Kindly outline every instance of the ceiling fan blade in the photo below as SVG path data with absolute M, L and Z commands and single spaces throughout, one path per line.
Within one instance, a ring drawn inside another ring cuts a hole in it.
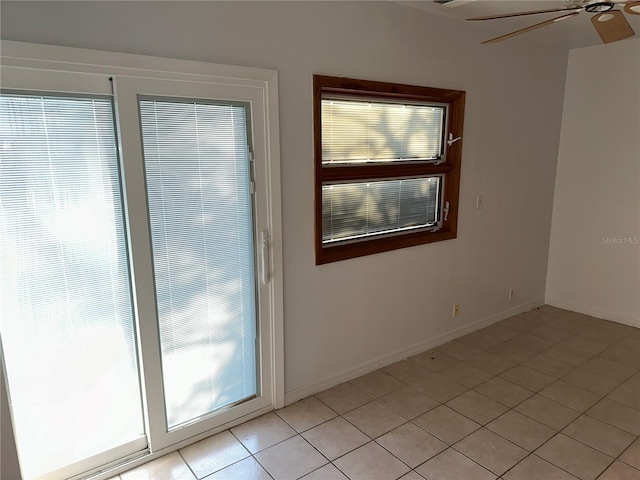
M 640 1 L 630 1 L 625 4 L 624 9 L 626 13 L 633 15 L 640 15 Z
M 489 20 L 514 17 L 530 15 L 546 13 L 573 11 L 582 10 L 584 7 L 574 7 L 568 8 L 564 7 L 562 8 L 558 8 L 541 10 L 533 11 L 519 12 L 508 14 L 504 14 L 487 16 L 468 18 L 467 21 L 472 21 Z
M 610 43 L 634 36 L 635 33 L 622 13 L 622 12 L 613 9 L 612 11 L 595 15 L 591 19 L 593 24 L 603 43 Z
M 575 12 L 568 14 L 564 15 L 542 22 L 524 28 L 501 36 L 484 41 L 483 44 L 494 43 L 505 40 L 518 35 L 561 21 L 575 16 L 579 14 L 579 12 Z

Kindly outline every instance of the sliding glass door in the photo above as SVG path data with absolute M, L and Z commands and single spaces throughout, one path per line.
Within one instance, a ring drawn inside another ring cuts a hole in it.
M 265 145 L 264 131 L 252 129 L 252 109 L 262 110 L 263 100 L 256 89 L 163 80 L 117 77 L 114 81 L 122 147 L 130 155 L 124 165 L 126 182 L 144 185 L 144 189 L 127 189 L 128 210 L 135 276 L 134 285 L 139 308 L 145 396 L 148 400 L 148 423 L 152 449 L 160 449 L 271 405 L 273 401 L 268 320 L 270 308 L 269 283 L 257 280 L 268 276 L 268 249 L 257 249 L 257 238 L 267 225 L 266 203 L 255 185 L 264 181 L 264 162 L 254 161 L 255 144 Z
M 245 105 L 142 97 L 139 101 L 153 257 L 167 427 L 172 429 L 221 409 L 256 396 L 258 387 L 256 379 L 256 293 L 252 202 L 250 188 L 249 140 L 247 133 L 247 110 Z
M 97 91 L 40 94 L 35 91 L 5 90 L 0 97 L 0 335 L 20 464 L 25 478 L 66 478 L 86 476 L 146 454 L 170 450 L 182 442 L 273 406 L 268 243 L 257 241 L 258 233 L 268 239 L 266 196 L 255 184 L 265 184 L 264 150 L 265 128 L 253 133 L 253 108 L 264 111 L 264 98 L 258 89 L 196 82 L 102 76 Z M 261 165 L 254 160 L 254 144 L 259 144 Z
M 146 448 L 126 240 L 112 101 L 108 98 L 7 93 L 0 97 L 0 327 L 17 439 L 25 478 L 42 475 L 101 454 L 106 461 L 118 456 L 118 448 L 130 444 L 133 450 Z

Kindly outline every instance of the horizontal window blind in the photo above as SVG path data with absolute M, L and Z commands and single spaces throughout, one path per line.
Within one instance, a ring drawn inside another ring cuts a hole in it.
M 322 163 L 327 164 L 348 164 L 374 162 L 422 161 L 436 160 L 441 157 L 444 128 L 445 108 L 440 106 L 419 105 L 324 98 L 321 103 L 322 137 Z
M 256 395 L 256 319 L 252 214 L 246 108 L 242 105 L 214 104 L 141 98 L 139 103 L 147 184 L 159 326 L 161 338 L 162 363 L 168 426 L 172 428 Z
M 322 186 L 322 207 L 323 243 L 342 241 L 429 227 L 435 225 L 439 220 L 439 208 L 442 176 L 431 177 L 326 185 Z
M 0 98 L 0 326 L 16 429 L 16 437 L 25 478 L 43 474 L 142 437 L 144 433 L 128 265 L 112 104 L 111 99 L 2 94 Z

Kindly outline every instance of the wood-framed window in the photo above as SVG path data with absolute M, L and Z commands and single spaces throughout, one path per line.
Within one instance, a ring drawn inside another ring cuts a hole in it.
M 417 245 L 456 238 L 465 93 L 462 91 L 315 75 L 313 79 L 315 183 L 315 239 L 316 265 Z

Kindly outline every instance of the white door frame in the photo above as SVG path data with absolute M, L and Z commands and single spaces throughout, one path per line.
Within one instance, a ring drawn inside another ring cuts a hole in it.
M 135 187 L 126 189 L 131 242 L 133 267 L 142 356 L 143 384 L 146 392 L 148 423 L 152 451 L 164 448 L 198 434 L 210 424 L 213 429 L 219 424 L 227 424 L 239 415 L 243 416 L 273 405 L 271 358 L 272 334 L 270 330 L 269 293 L 269 283 L 259 282 L 256 308 L 259 323 L 257 327 L 261 345 L 257 353 L 259 357 L 257 376 L 260 380 L 258 397 L 219 413 L 210 418 L 169 431 L 166 418 L 161 357 L 155 295 L 153 267 L 146 192 L 141 186 L 145 184 L 143 150 L 138 102 L 138 95 L 174 99 L 182 97 L 189 99 L 250 102 L 254 162 L 256 166 L 256 182 L 264 177 L 266 160 L 265 122 L 261 115 L 265 108 L 261 90 L 250 86 L 242 86 L 133 77 L 113 76 L 115 99 L 119 128 L 119 139 L 124 159 L 124 177 L 129 185 Z M 261 254 L 258 243 L 257 233 L 269 229 L 267 212 L 265 206 L 267 202 L 265 190 L 257 186 L 254 225 L 254 239 L 256 262 Z M 264 275 L 256 269 L 256 279 Z
M 186 431 L 184 435 L 165 435 L 164 440 L 153 446 L 152 453 L 100 474 L 97 479 L 109 477 L 148 461 L 266 412 L 284 406 L 283 287 L 282 268 L 282 243 L 277 72 L 272 70 L 239 67 L 181 60 L 7 41 L 1 41 L 2 88 L 38 91 L 87 92 L 87 81 L 105 86 L 105 79 L 123 77 L 152 80 L 157 84 L 167 80 L 187 82 L 191 84 L 213 84 L 252 93 L 252 115 L 259 120 L 253 124 L 261 130 L 253 133 L 263 140 L 256 144 L 255 167 L 262 171 L 256 177 L 263 182 L 255 187 L 263 193 L 259 207 L 265 209 L 264 224 L 257 226 L 258 231 L 268 230 L 270 234 L 270 282 L 266 285 L 268 300 L 260 309 L 268 309 L 263 316 L 269 320 L 259 327 L 269 342 L 262 361 L 269 374 L 270 385 L 262 385 L 267 401 L 254 408 L 240 408 L 240 418 L 217 417 L 222 423 L 205 432 L 197 433 L 195 429 Z M 157 337 L 143 330 L 141 342 L 157 342 Z M 153 429 L 164 428 L 152 417 L 147 424 L 153 438 Z M 125 88 L 127 81 L 123 78 L 118 88 Z

